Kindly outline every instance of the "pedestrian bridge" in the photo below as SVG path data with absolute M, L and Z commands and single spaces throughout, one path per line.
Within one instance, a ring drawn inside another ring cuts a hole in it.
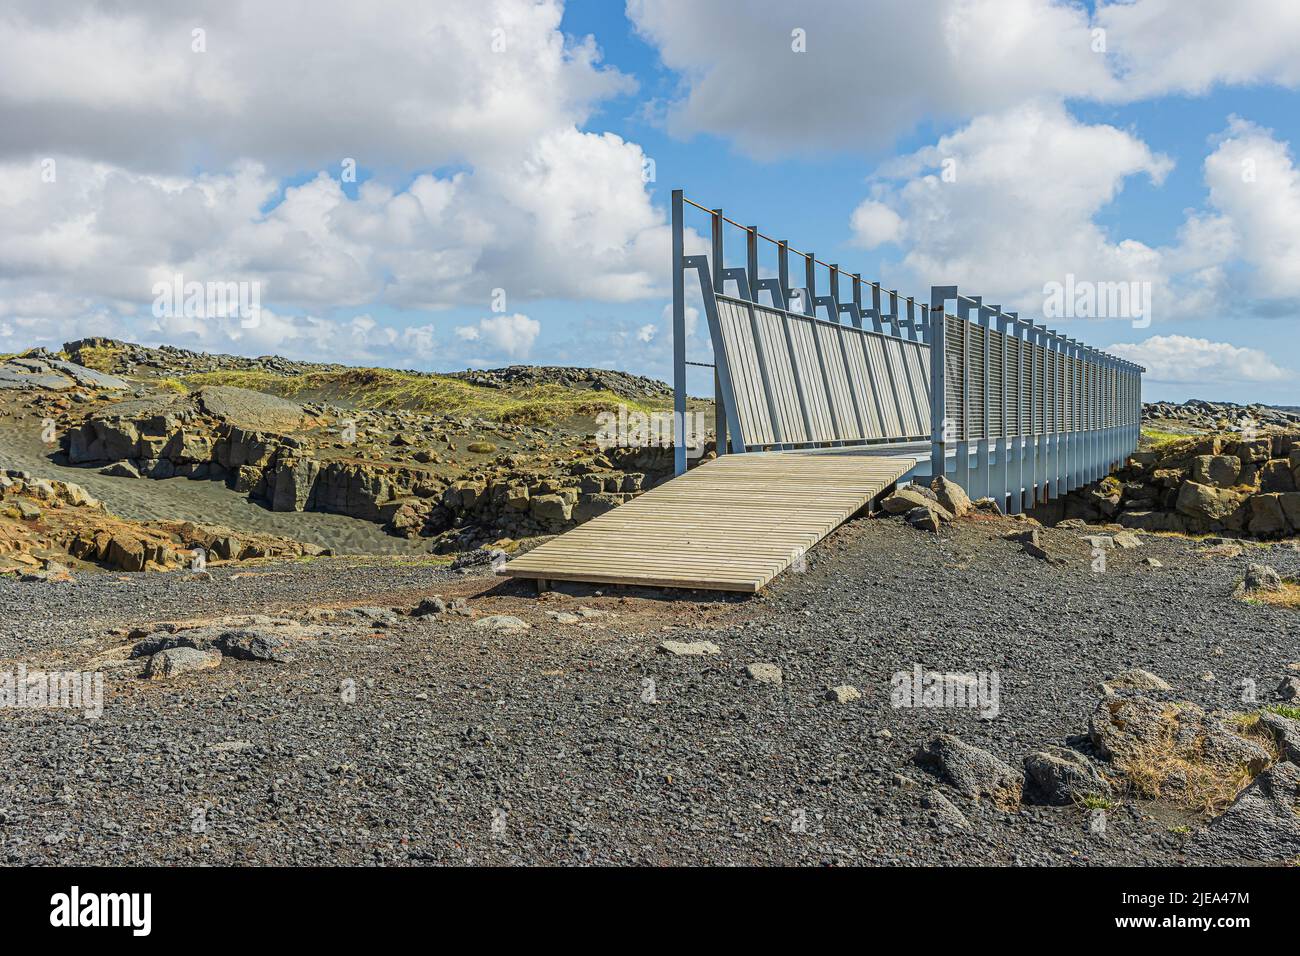
M 705 463 L 507 563 L 504 574 L 544 581 L 568 581 L 755 592 L 795 563 L 828 534 L 917 466 L 917 458 L 893 456 L 870 448 L 731 454 Z
M 540 580 L 649 585 L 754 592 L 793 565 L 823 538 L 895 484 L 944 474 L 976 498 L 991 496 L 1006 513 L 1018 513 L 1102 478 L 1136 448 L 1140 432 L 1141 368 L 947 286 L 934 286 L 927 304 L 840 269 L 685 198 L 680 190 L 673 192 L 674 382 L 676 419 L 685 422 L 688 366 L 713 368 L 718 458 L 687 470 L 688 436 L 677 436 L 675 478 L 504 565 L 504 575 Z M 712 346 L 712 364 L 687 359 L 686 290 L 688 276 L 697 287 Z M 687 212 L 708 214 L 711 255 L 685 255 Z M 726 267 L 724 238 L 729 226 L 744 234 L 745 267 Z M 803 284 L 791 285 L 791 258 L 803 261 Z

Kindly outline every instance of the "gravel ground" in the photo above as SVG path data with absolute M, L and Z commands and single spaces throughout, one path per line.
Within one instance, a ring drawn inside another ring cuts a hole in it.
M 1175 864 L 1197 820 L 1163 805 L 1127 800 L 1108 812 L 1105 833 L 1091 832 L 1087 810 L 1026 805 L 1018 814 L 965 799 L 910 762 L 916 747 L 938 733 L 953 733 L 1018 767 L 1028 752 L 1084 732 L 1100 680 L 1128 667 L 1148 668 L 1202 706 L 1239 707 L 1242 679 L 1257 681 L 1262 701 L 1300 655 L 1295 612 L 1230 599 L 1248 560 L 1265 560 L 1283 573 L 1300 574 L 1300 550 L 1250 548 L 1242 559 L 1203 558 L 1184 540 L 1148 537 L 1140 550 L 1111 552 L 1105 573 L 1037 561 L 990 527 L 963 523 L 931 536 L 891 519 L 849 523 L 810 555 L 806 572 L 786 574 L 756 599 L 578 587 L 539 598 L 523 585 L 372 558 L 214 570 L 208 582 L 177 575 L 84 575 L 73 585 L 0 583 L 0 671 L 25 664 L 72 669 L 129 641 L 120 629 L 173 618 L 365 605 L 408 608 L 430 593 L 464 597 L 482 614 L 515 614 L 533 625 L 526 633 L 485 632 L 463 617 L 438 615 L 303 640 L 290 664 L 225 659 L 221 667 L 154 682 L 124 668 L 109 671 L 101 719 L 60 711 L 0 710 L 9 773 L 0 780 L 0 862 L 11 864 L 424 864 L 428 863 L 855 864 Z M 890 675 L 917 665 L 940 671 L 997 671 L 1001 712 L 990 720 L 971 710 L 893 708 Z M 681 658 L 656 651 L 662 640 L 715 642 L 717 655 Z M 780 666 L 783 684 L 761 683 L 745 672 L 756 661 Z M 562 625 L 547 615 L 582 605 L 605 615 Z M 935 787 L 970 821 L 964 829 L 936 805 Z M 860 701 L 827 702 L 828 686 L 858 687 Z M 1070 532 L 1046 533 L 1066 553 L 1078 550 Z M 355 701 L 339 692 L 354 681 Z

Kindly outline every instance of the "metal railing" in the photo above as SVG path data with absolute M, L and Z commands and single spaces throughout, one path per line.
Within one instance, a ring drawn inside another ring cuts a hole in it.
M 685 420 L 687 366 L 686 345 L 685 279 L 688 272 L 696 274 L 713 345 L 718 453 L 834 446 L 926 439 L 931 409 L 927 305 L 802 251 L 691 200 L 675 190 L 672 209 L 674 273 L 674 383 L 678 421 Z M 705 213 L 709 220 L 710 252 L 706 255 L 685 255 L 685 214 L 688 206 Z M 726 227 L 741 231 L 745 253 L 745 266 L 726 267 Z M 765 278 L 760 268 L 764 250 L 776 259 Z M 677 473 L 686 470 L 685 445 L 677 445 Z M 792 258 L 802 266 L 802 284 L 792 285 Z M 736 295 L 727 294 L 727 284 L 735 284 Z
M 718 455 L 756 450 L 931 441 L 931 474 L 950 476 L 974 497 L 992 496 L 1013 514 L 1103 476 L 1137 446 L 1140 425 L 1142 367 L 1097 350 L 947 286 L 934 286 L 928 304 L 815 257 L 674 191 L 672 199 L 674 387 L 677 421 L 686 421 L 687 367 L 706 364 L 687 360 L 685 287 L 688 272 L 696 275 L 712 343 Z M 708 215 L 709 254 L 685 254 L 687 209 Z M 725 235 L 728 227 L 742 234 L 744 266 L 727 267 Z M 675 471 L 686 471 L 686 442 L 675 446 Z M 791 257 L 802 264 L 802 285 L 792 285 Z M 765 251 L 775 258 L 765 271 L 760 269 Z
M 975 297 L 960 295 L 956 286 L 935 286 L 932 291 L 930 314 L 945 317 L 933 325 L 931 359 L 935 398 L 931 403 L 932 474 L 948 474 L 973 497 L 993 496 L 1008 512 L 1018 512 L 1104 477 L 1136 449 L 1140 435 L 1142 367 L 1090 347 Z M 949 301 L 955 303 L 957 316 L 944 311 Z

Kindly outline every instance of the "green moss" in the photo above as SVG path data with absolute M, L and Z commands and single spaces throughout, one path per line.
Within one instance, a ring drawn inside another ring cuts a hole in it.
M 1114 808 L 1114 802 L 1108 798 L 1098 795 L 1085 795 L 1079 799 L 1078 803 L 1082 807 L 1089 810 L 1098 809 L 1103 809 L 1108 810 Z
M 1153 428 L 1145 427 L 1141 429 L 1141 438 L 1153 447 L 1159 447 L 1173 441 L 1189 437 L 1188 435 L 1165 431 Z
M 290 398 L 322 398 L 348 401 L 360 408 L 407 409 L 452 415 L 464 415 L 517 424 L 547 425 L 577 416 L 592 417 L 600 411 L 613 410 L 623 403 L 631 410 L 646 412 L 670 408 L 668 400 L 655 404 L 607 395 L 596 397 L 592 391 L 552 385 L 515 389 L 496 389 L 473 385 L 451 376 L 369 368 L 284 375 L 255 371 L 226 371 L 196 374 L 183 380 L 191 390 L 207 385 L 229 385 Z
M 188 389 L 179 379 L 169 377 L 157 380 L 154 384 L 161 389 L 175 392 L 182 395 L 188 394 Z

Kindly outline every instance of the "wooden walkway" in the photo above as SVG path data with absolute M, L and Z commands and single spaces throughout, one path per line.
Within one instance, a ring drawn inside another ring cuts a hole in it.
M 548 581 L 573 581 L 756 592 L 917 464 L 915 457 L 890 455 L 870 447 L 726 455 L 697 467 L 505 564 L 504 575 Z

